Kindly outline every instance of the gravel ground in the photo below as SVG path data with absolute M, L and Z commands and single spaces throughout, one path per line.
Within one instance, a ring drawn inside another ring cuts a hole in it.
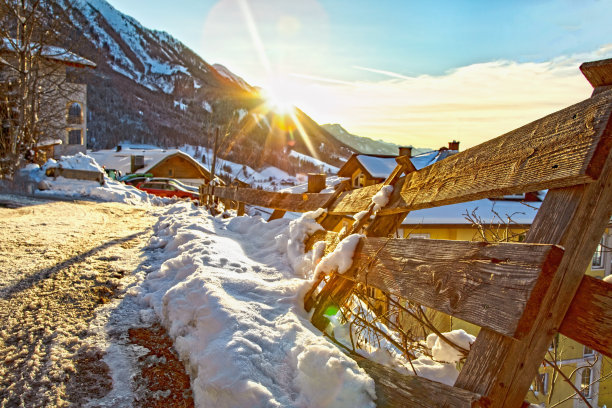
M 67 202 L 0 196 L 0 407 L 137 406 L 134 401 L 151 399 L 161 392 L 147 390 L 141 371 L 152 364 L 145 358 L 150 350 L 130 340 L 125 322 L 132 322 L 139 312 L 139 308 L 132 296 L 125 296 L 125 286 L 135 281 L 134 274 L 148 269 L 146 245 L 151 234 L 151 227 L 157 219 L 154 215 L 140 208 L 117 203 Z M 183 384 L 182 394 L 188 399 L 190 394 Z

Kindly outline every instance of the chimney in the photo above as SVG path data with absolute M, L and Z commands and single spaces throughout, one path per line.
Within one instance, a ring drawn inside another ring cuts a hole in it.
M 453 140 L 453 141 L 448 143 L 448 149 L 450 150 L 459 151 L 459 143 L 461 142 L 457 141 Z
M 399 155 L 397 156 L 405 156 L 412 157 L 412 146 L 406 146 L 404 147 L 399 147 Z
M 308 186 L 307 193 L 318 193 L 326 188 L 326 174 L 308 173 Z

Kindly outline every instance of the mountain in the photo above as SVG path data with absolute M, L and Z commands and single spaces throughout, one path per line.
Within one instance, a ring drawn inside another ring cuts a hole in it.
M 288 152 L 292 149 L 337 166 L 354 151 L 351 147 L 337 140 L 301 111 L 297 111 L 295 116 L 308 125 L 302 125 L 308 135 L 303 135 L 290 117 L 283 117 L 268 109 L 257 89 L 222 65 L 211 65 L 183 44 L 165 32 L 148 29 L 133 18 L 120 13 L 104 0 L 56 0 L 52 5 L 55 18 L 64 20 L 66 43 L 61 45 L 97 63 L 97 69 L 71 69 L 69 73 L 71 81 L 88 84 L 88 149 L 111 148 L 123 141 L 171 147 L 186 144 L 213 147 L 215 132 L 219 132 L 219 144 L 221 152 L 227 159 L 257 167 L 273 164 L 289 172 L 310 170 L 289 158 Z
M 320 126 L 329 132 L 329 133 L 339 141 L 350 146 L 361 153 L 372 154 L 397 155 L 400 145 L 380 140 L 376 140 L 366 137 L 354 135 L 345 130 L 340 124 L 325 124 Z M 413 146 L 412 153 L 413 156 L 417 155 L 421 153 L 428 152 L 432 150 L 431 148 L 414 148 Z

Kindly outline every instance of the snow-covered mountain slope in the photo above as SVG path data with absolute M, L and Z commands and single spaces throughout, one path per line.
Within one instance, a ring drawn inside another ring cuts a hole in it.
M 201 88 L 206 81 L 210 86 L 215 79 L 221 83 L 228 81 L 235 86 L 244 87 L 244 83 L 240 83 L 234 79 L 238 77 L 225 68 L 222 74 L 199 58 L 183 44 L 165 32 L 147 29 L 134 19 L 121 13 L 104 0 L 62 0 L 64 7 L 69 13 L 72 23 L 82 30 L 83 34 L 99 49 L 108 54 L 107 62 L 113 70 L 152 90 L 158 90 L 168 94 L 173 93 L 178 79 L 190 76 L 194 77 L 193 88 Z
M 300 110 L 297 114 L 306 133 L 281 129 L 278 124 L 287 123 L 287 118 L 263 109 L 264 101 L 257 89 L 229 69 L 221 65 L 212 65 L 167 33 L 146 28 L 133 18 L 123 14 L 104 0 L 55 0 L 53 13 L 65 21 L 67 43 L 61 45 L 95 62 L 97 69 L 72 69 L 69 75 L 72 81 L 88 84 L 88 149 L 112 148 L 122 141 L 145 143 L 166 147 L 174 147 L 186 144 L 212 147 L 215 133 L 219 128 L 223 137 L 221 143 L 228 147 L 222 151 L 226 158 L 258 169 L 270 164 L 292 173 L 311 169 L 298 169 L 286 159 L 288 151 L 293 150 L 337 166 L 354 150 L 338 141 Z
M 220 64 L 213 64 L 213 66 L 220 75 L 237 84 L 246 91 L 250 92 L 254 91 L 253 87 L 247 83 L 244 79 L 237 75 L 232 72 L 224 66 Z
M 370 138 L 356 135 L 350 133 L 339 124 L 325 124 L 320 126 L 322 127 L 338 140 L 348 145 L 362 153 L 371 154 L 398 155 L 399 145 L 381 140 L 374 140 Z M 413 146 L 412 154 L 414 155 L 433 150 L 430 148 L 414 148 Z

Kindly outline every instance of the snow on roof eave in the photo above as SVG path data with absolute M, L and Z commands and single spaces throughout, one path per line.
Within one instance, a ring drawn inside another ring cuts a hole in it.
M 87 67 L 91 68 L 95 68 L 98 66 L 94 62 L 67 50 L 63 48 L 54 46 L 44 46 L 40 54 L 42 57 L 63 63 L 69 66 L 83 68 Z M 15 52 L 15 50 L 11 40 L 6 37 L 3 41 L 3 48 L 10 52 Z M 4 63 L 6 63 L 3 59 Z

